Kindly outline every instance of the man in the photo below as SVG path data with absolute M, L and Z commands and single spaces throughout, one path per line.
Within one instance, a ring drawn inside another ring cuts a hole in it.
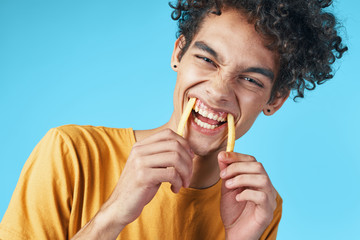
M 0 239 L 201 239 L 275 239 L 281 215 L 281 199 L 272 184 L 263 166 L 252 156 L 241 153 L 225 152 L 227 136 L 227 115 L 231 113 L 235 117 L 236 138 L 243 136 L 250 128 L 259 114 L 271 115 L 278 111 L 289 95 L 290 90 L 296 90 L 298 97 L 303 97 L 304 89 L 310 89 L 332 77 L 330 65 L 346 51 L 335 29 L 335 20 L 333 16 L 322 11 L 331 1 L 179 1 L 174 6 L 173 18 L 179 21 L 179 37 L 175 43 L 171 65 L 177 76 L 174 97 L 174 111 L 169 121 L 159 128 L 148 130 L 116 129 L 86 126 L 64 126 L 51 130 L 34 150 L 25 166 L 8 209 L 1 224 Z M 196 98 L 196 102 L 185 129 L 184 138 L 175 133 L 182 113 L 190 98 Z

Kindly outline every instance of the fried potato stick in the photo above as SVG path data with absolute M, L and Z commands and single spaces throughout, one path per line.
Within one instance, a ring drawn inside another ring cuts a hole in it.
M 232 114 L 228 113 L 227 117 L 228 129 L 228 138 L 226 151 L 229 152 L 233 152 L 235 144 L 235 129 L 234 118 Z
M 187 121 L 189 117 L 193 107 L 195 105 L 196 99 L 197 98 L 190 98 L 189 101 L 186 106 L 185 110 L 183 112 L 182 116 L 181 116 L 177 131 L 177 133 L 178 135 L 183 136 L 185 127 L 187 123 Z
M 190 98 L 182 115 L 178 126 L 177 133 L 178 135 L 183 136 L 185 127 L 187 123 L 187 121 L 194 106 L 196 101 L 196 98 Z M 233 152 L 235 144 L 235 129 L 234 118 L 232 114 L 228 113 L 227 117 L 228 129 L 228 136 L 226 152 Z

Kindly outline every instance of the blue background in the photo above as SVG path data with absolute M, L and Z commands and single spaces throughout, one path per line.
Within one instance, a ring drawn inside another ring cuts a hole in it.
M 165 1 L 21 1 L 1 0 L 0 5 L 0 191 L 0 218 L 4 214 L 24 163 L 36 144 L 50 128 L 65 124 L 100 125 L 112 127 L 132 127 L 136 129 L 146 129 L 159 126 L 168 120 L 172 111 L 172 97 L 176 76 L 170 67 L 170 58 L 175 40 L 176 24 L 170 20 L 171 10 Z M 336 67 L 337 71 L 335 78 L 320 87 L 298 103 L 287 101 L 284 106 L 274 117 L 261 116 L 250 131 L 236 143 L 236 151 L 253 155 L 264 164 L 274 184 L 284 200 L 283 215 L 277 239 L 358 239 L 356 228 L 360 225 L 360 166 L 359 141 L 360 129 L 359 96 L 360 82 L 358 78 L 360 46 L 359 13 L 360 1 L 335 1 L 335 9 L 331 8 L 342 20 L 347 33 L 343 35 L 350 50 Z

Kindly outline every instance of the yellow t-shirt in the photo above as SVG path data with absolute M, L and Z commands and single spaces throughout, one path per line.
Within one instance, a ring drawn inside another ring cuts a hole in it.
M 133 130 L 86 126 L 69 125 L 50 130 L 34 149 L 24 167 L 8 208 L 0 225 L 0 239 L 4 240 L 31 239 L 69 239 L 94 216 L 112 192 L 119 178 L 135 140 Z M 170 239 L 224 239 L 224 231 L 219 211 L 221 181 L 213 186 L 206 189 L 182 189 L 177 195 L 171 192 L 169 183 L 163 183 L 154 198 L 143 210 L 139 218 L 125 227 L 117 239 L 121 240 L 138 239 L 145 240 Z M 274 213 L 274 219 L 263 235 L 261 239 L 275 239 L 281 215 L 282 199 L 278 196 L 278 206 Z

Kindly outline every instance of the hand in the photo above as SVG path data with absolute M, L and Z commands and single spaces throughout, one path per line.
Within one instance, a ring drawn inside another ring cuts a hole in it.
M 273 217 L 273 213 L 276 207 L 276 199 L 277 193 L 270 180 L 264 168 L 261 163 L 257 162 L 255 158 L 251 156 L 233 152 L 219 152 L 218 159 L 220 170 L 220 177 L 222 178 L 221 215 L 225 230 L 227 240 L 238 239 L 244 240 L 251 239 L 259 239 L 266 228 L 270 223 Z
M 115 190 L 109 200 L 113 202 L 117 207 L 119 220 L 125 224 L 127 224 L 135 220 L 140 214 L 145 205 L 150 202 L 155 195 L 162 182 L 170 182 L 172 185 L 171 189 L 175 193 L 179 192 L 180 188 L 189 186 L 192 173 L 192 159 L 194 156 L 186 140 L 171 130 L 166 129 L 145 139 L 141 142 L 137 142 L 133 147 Z
M 158 190 L 162 182 L 169 182 L 172 184 L 171 188 L 174 193 L 179 192 L 180 188 L 189 186 L 192 173 L 192 160 L 194 156 L 186 140 L 171 130 L 165 129 L 135 144 L 134 145 L 128 158 L 120 178 L 113 192 L 107 201 L 103 205 L 95 217 L 82 229 L 76 235 L 73 239 L 98 239 L 99 235 L 103 239 L 115 239 L 123 228 L 128 224 L 135 220 L 141 213 L 146 204 L 150 202 Z

